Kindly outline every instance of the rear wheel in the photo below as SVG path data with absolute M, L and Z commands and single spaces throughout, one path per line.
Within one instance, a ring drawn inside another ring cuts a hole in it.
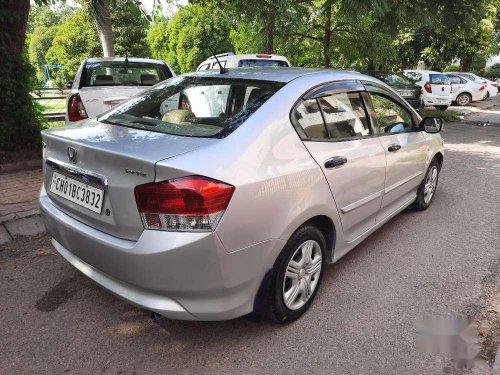
M 459 106 L 466 106 L 470 104 L 472 100 L 472 98 L 470 94 L 466 93 L 462 93 L 457 97 L 456 101 Z
M 322 267 L 324 263 L 326 244 L 324 236 L 318 228 L 311 224 L 306 224 L 297 230 L 287 242 L 282 252 L 276 261 L 272 274 L 268 303 L 268 317 L 275 322 L 282 323 L 290 322 L 300 317 L 310 306 L 316 294 L 322 279 Z
M 439 105 L 434 107 L 438 110 L 444 111 L 449 107 L 447 106 L 439 106 Z
M 434 158 L 431 162 L 429 166 L 426 174 L 424 179 L 420 185 L 417 192 L 417 197 L 415 201 L 411 207 L 417 210 L 420 211 L 427 209 L 431 204 L 437 187 L 439 175 L 439 164 L 438 160 Z

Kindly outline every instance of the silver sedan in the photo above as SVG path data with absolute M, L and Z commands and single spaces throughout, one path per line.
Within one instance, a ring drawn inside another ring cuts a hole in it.
M 197 72 L 169 79 L 97 118 L 43 131 L 45 180 L 40 196 L 40 205 L 55 248 L 67 261 L 104 288 L 133 304 L 173 319 L 210 320 L 229 319 L 252 313 L 257 318 L 267 317 L 277 322 L 291 321 L 302 315 L 310 306 L 320 286 L 325 266 L 335 262 L 395 215 L 410 206 L 417 210 L 425 210 L 432 203 L 443 161 L 442 121 L 434 118 L 421 118 L 394 90 L 374 78 L 353 72 L 289 68 Z

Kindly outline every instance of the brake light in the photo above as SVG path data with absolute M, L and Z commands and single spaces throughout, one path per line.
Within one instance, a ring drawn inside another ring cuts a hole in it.
M 427 93 L 432 93 L 432 88 L 430 82 L 426 82 L 424 85 L 424 88 Z
M 423 95 L 423 90 L 421 89 L 418 90 L 418 95 L 419 97 Z
M 234 186 L 202 176 L 191 176 L 182 178 L 136 186 L 134 191 L 137 205 L 145 229 L 151 229 L 173 231 L 212 231 L 216 228 L 226 209 L 234 190 Z
M 72 95 L 69 100 L 68 103 L 68 120 L 72 122 L 77 121 L 79 121 L 88 117 L 82 101 L 80 96 L 77 92 L 76 94 Z
M 490 84 L 494 87 L 497 87 L 497 84 L 495 83 Z
M 257 54 L 256 57 L 259 58 L 272 58 L 272 55 L 264 54 Z
M 484 90 L 486 87 L 485 85 L 482 85 L 479 90 L 480 91 Z

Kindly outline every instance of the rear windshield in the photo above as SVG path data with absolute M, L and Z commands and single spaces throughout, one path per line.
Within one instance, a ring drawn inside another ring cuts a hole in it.
M 227 136 L 241 124 L 285 84 L 280 82 L 212 77 L 176 77 L 165 82 L 122 104 L 98 120 L 118 125 L 143 129 L 157 132 L 184 136 L 201 137 L 215 137 L 219 138 Z
M 87 62 L 82 72 L 81 87 L 106 86 L 151 86 L 172 76 L 166 65 L 161 64 L 144 62 L 105 61 L 103 62 Z
M 238 67 L 289 67 L 288 63 L 286 61 L 280 60 L 258 59 L 246 59 L 244 60 L 240 60 L 238 63 Z
M 431 74 L 429 75 L 431 84 L 440 85 L 448 85 L 450 84 L 450 80 L 448 76 L 444 74 Z

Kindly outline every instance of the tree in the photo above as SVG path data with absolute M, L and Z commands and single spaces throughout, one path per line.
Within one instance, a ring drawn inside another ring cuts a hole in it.
M 213 8 L 209 6 L 187 5 L 176 13 L 169 22 L 165 19 L 155 21 L 151 27 L 147 39 L 151 47 L 153 57 L 166 60 L 175 71 L 182 73 L 195 70 L 200 62 L 215 53 L 227 52 L 232 50 L 232 45 L 229 39 L 231 27 L 227 15 L 219 8 Z

